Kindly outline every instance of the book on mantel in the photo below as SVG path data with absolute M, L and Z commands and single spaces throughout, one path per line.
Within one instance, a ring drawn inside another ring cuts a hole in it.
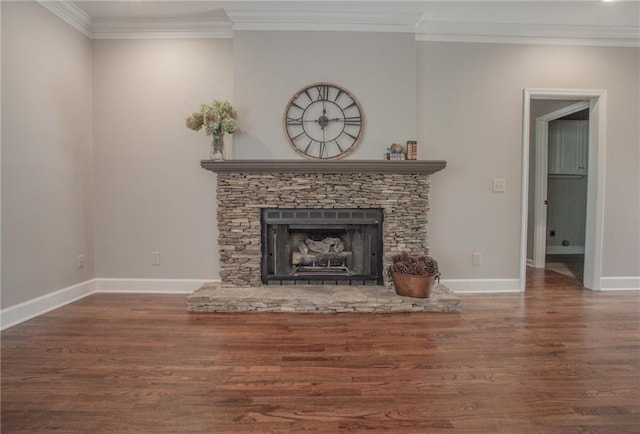
M 410 160 L 417 160 L 417 141 L 407 141 L 406 144 L 406 149 L 407 159 Z

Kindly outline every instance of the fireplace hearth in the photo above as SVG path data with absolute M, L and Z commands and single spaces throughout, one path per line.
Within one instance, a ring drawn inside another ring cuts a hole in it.
M 383 214 L 382 209 L 309 209 L 301 208 L 289 209 L 275 208 L 262 210 L 262 283 L 269 285 L 298 285 L 302 284 L 343 285 L 383 285 L 382 264 L 382 242 Z

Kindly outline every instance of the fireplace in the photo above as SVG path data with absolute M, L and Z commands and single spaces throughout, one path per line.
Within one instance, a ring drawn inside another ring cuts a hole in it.
M 323 161 L 275 160 L 241 160 L 221 161 L 203 160 L 201 166 L 216 173 L 216 188 L 220 281 L 206 284 L 189 297 L 188 310 L 194 312 L 386 312 L 460 311 L 460 300 L 440 283 L 428 299 L 399 297 L 391 290 L 393 283 L 385 271 L 391 265 L 393 255 L 403 251 L 428 253 L 428 223 L 430 175 L 445 168 L 447 162 L 438 160 L 412 161 L 354 160 Z
M 382 281 L 387 288 L 393 284 L 386 273 L 378 274 L 390 266 L 393 255 L 405 250 L 428 253 L 429 175 L 443 169 L 447 163 L 443 161 L 375 161 L 349 160 L 312 162 L 293 160 L 249 160 L 215 161 L 205 160 L 200 165 L 216 173 L 216 184 L 220 284 L 224 288 L 259 287 L 265 285 L 264 267 L 262 253 L 268 248 L 263 243 L 263 210 L 305 210 L 312 212 L 321 209 L 328 212 L 346 210 L 351 212 L 351 219 L 357 219 L 353 213 L 379 210 L 377 223 L 366 222 L 358 235 L 343 228 L 353 223 L 337 220 L 333 224 L 325 222 L 324 228 L 309 230 L 301 228 L 302 222 L 289 222 L 288 236 L 300 241 L 321 241 L 326 238 L 340 238 L 343 244 L 353 246 L 354 237 L 368 238 L 367 232 L 377 226 L 377 238 L 382 241 L 371 242 L 378 250 L 373 249 L 376 260 L 367 270 L 364 265 L 371 263 L 371 257 L 359 268 L 353 263 L 338 264 L 306 262 L 302 266 L 317 267 L 313 272 L 309 267 L 301 270 L 308 275 L 312 273 L 317 277 L 306 281 L 329 282 L 350 272 L 351 285 L 355 286 L 355 276 L 372 285 Z M 277 292 L 277 286 L 298 283 L 291 276 L 291 270 L 277 269 L 278 255 L 272 265 L 274 273 L 273 290 Z M 319 267 L 347 267 L 339 277 L 338 270 L 329 269 L 332 273 L 324 273 Z M 294 251 L 280 259 L 290 261 Z M 332 279 L 326 279 L 323 274 L 330 274 Z
M 383 285 L 382 245 L 383 210 L 378 208 L 368 209 L 331 208 L 319 209 L 295 208 L 264 208 L 261 214 L 261 241 L 262 250 L 261 271 L 262 283 L 269 285 L 313 284 L 332 285 Z

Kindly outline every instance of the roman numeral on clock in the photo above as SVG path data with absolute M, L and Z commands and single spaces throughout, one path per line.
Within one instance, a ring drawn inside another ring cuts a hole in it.
M 345 111 L 346 111 L 354 107 L 357 107 L 357 103 L 355 101 L 353 102 L 347 106 L 342 109 Z
M 310 140 L 306 147 L 305 148 L 303 152 L 305 153 L 303 154 L 309 155 L 309 150 L 313 142 L 313 140 Z
M 291 138 L 292 141 L 295 141 L 304 135 L 305 135 L 305 132 L 304 131 L 292 137 Z
M 323 155 L 327 155 L 328 156 L 327 152 L 326 145 L 324 142 L 320 142 L 319 151 L 319 158 L 323 158 Z
M 328 100 L 329 92 L 329 87 L 326 85 L 318 85 L 317 87 L 318 97 L 317 95 L 317 100 Z
M 287 125 L 292 126 L 301 126 L 302 124 L 302 117 L 296 118 L 287 117 L 287 122 L 286 120 Z
M 345 117 L 345 119 L 344 121 L 346 125 L 360 126 L 362 123 L 362 118 L 359 116 L 355 116 L 353 117 Z
M 357 138 L 358 137 L 351 134 L 348 132 L 345 131 L 342 133 L 350 137 L 351 139 L 356 140 Z

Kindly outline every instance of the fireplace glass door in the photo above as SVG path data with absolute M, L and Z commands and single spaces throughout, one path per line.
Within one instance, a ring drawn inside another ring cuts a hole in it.
M 382 285 L 382 221 L 383 215 L 381 209 L 262 209 L 262 283 L 274 285 L 304 284 Z

